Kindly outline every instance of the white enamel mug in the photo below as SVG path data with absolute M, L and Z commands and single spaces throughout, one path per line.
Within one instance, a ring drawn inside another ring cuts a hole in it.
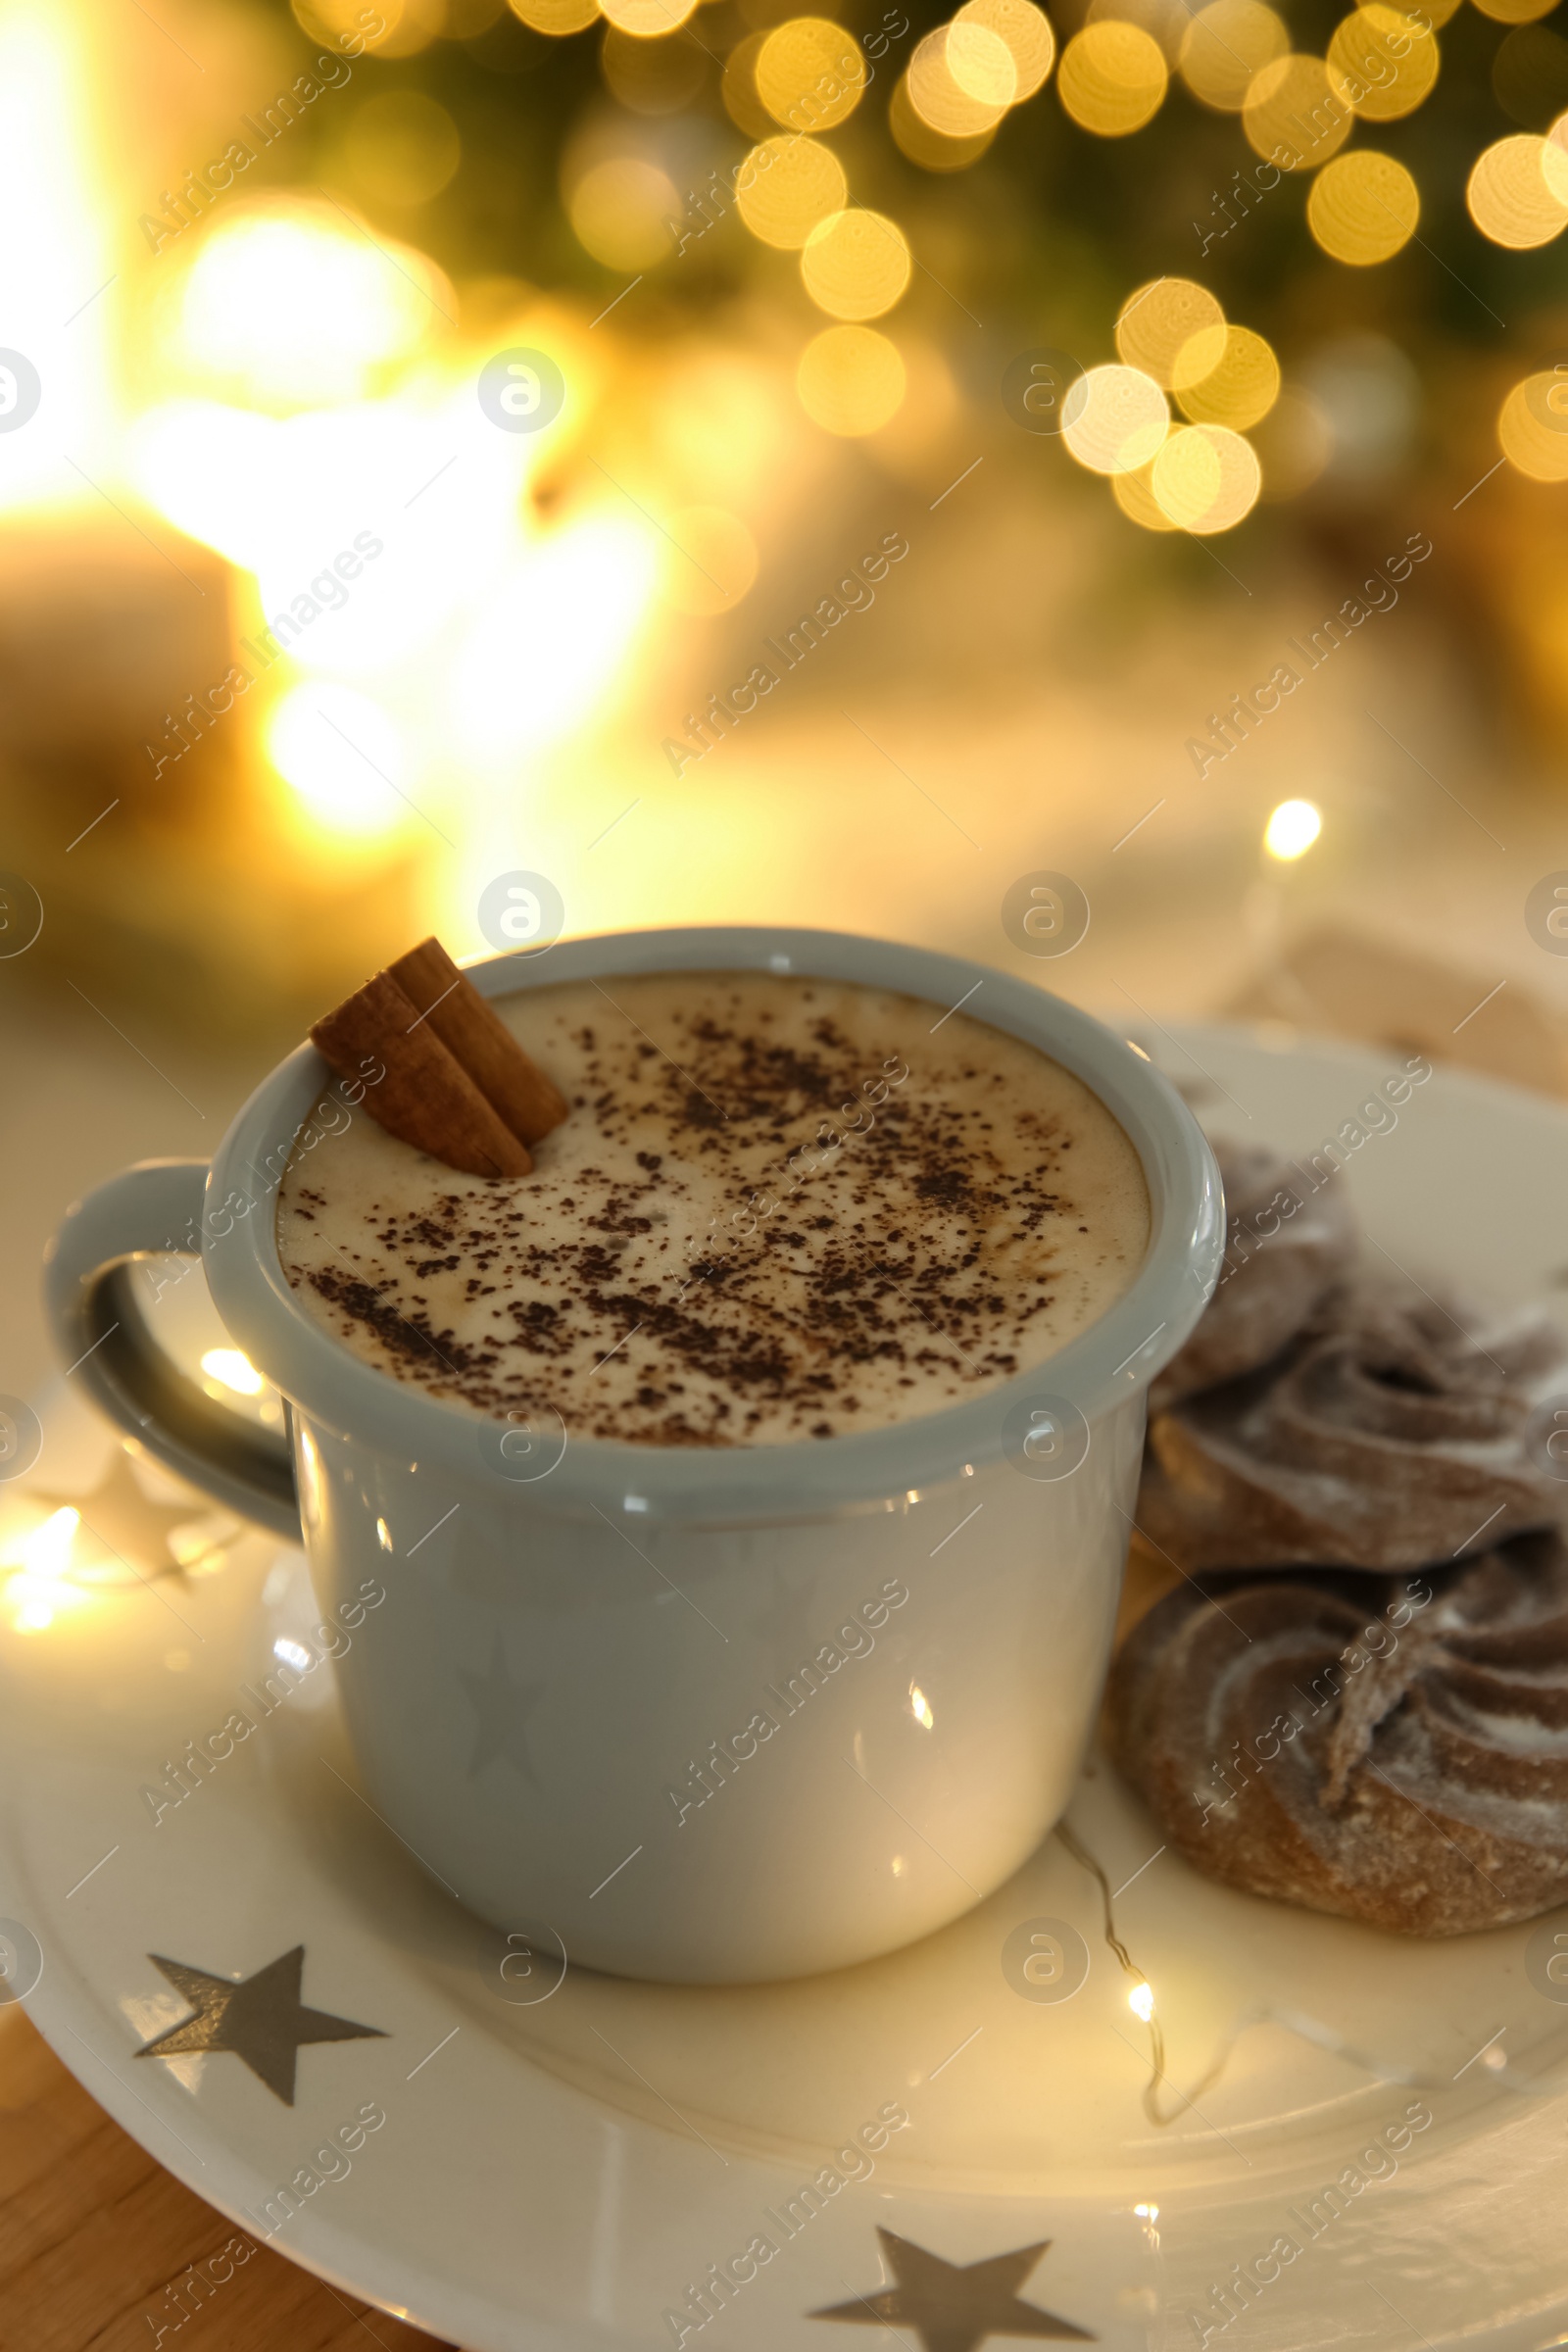
M 701 969 L 782 971 L 889 989 L 969 1012 L 1044 1051 L 1085 1081 L 1119 1120 L 1141 1157 L 1152 1205 L 1150 1252 L 1125 1297 L 1041 1368 L 896 1427 L 789 1446 L 675 1448 L 512 1432 L 360 1361 L 300 1312 L 280 1266 L 274 1229 L 276 1181 L 330 1073 L 304 1045 L 258 1089 L 207 1164 L 158 1161 L 124 1171 L 72 1209 L 52 1246 L 47 1294 L 58 1347 L 114 1419 L 167 1465 L 231 1507 L 304 1544 L 324 1618 L 374 1583 L 387 1594 L 337 1666 L 342 1702 L 366 1795 L 429 1871 L 484 1919 L 576 1964 L 655 1980 L 725 1983 L 808 1975 L 887 1952 L 945 1925 L 1005 1881 L 1059 1818 L 1083 1757 L 1105 1669 L 1136 1488 L 1148 1384 L 1188 1335 L 1213 1286 L 1224 1240 L 1219 1176 L 1184 1103 L 1136 1048 L 1037 986 L 946 956 L 853 935 L 764 928 L 677 928 L 585 939 L 468 967 L 487 997 L 578 978 Z M 170 1250 L 197 1254 L 230 1335 L 288 1401 L 289 1443 L 213 1404 L 157 1346 L 156 1287 L 134 1261 Z

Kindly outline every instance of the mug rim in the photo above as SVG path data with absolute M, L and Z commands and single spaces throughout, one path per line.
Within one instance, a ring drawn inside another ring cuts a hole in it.
M 469 1479 L 483 1473 L 494 1499 L 555 1514 L 603 1512 L 713 1526 L 781 1522 L 902 1506 L 906 1497 L 972 1476 L 1007 1451 L 1004 1424 L 1021 1403 L 1066 1397 L 1090 1424 L 1152 1381 L 1188 1336 L 1212 1290 L 1224 1246 L 1224 1208 L 1215 1159 L 1192 1112 L 1143 1051 L 1062 998 L 993 966 L 869 935 L 772 925 L 682 925 L 593 934 L 480 958 L 463 968 L 487 999 L 566 980 L 679 971 L 767 971 L 889 990 L 952 1009 L 986 991 L 986 1009 L 972 1016 L 1036 1047 L 1081 1079 L 1118 1121 L 1138 1154 L 1149 1190 L 1152 1231 L 1145 1258 L 1128 1290 L 1090 1326 L 1046 1360 L 956 1403 L 874 1430 L 790 1444 L 702 1448 L 568 1436 L 559 1463 L 532 1481 L 511 1480 L 480 1446 L 501 1424 L 367 1363 L 304 1314 L 282 1270 L 276 1236 L 276 1181 L 219 1236 L 210 1221 L 250 1193 L 260 1167 L 291 1144 L 332 1075 L 313 1045 L 301 1045 L 251 1095 L 216 1151 L 208 1177 L 201 1255 L 218 1313 L 253 1362 L 311 1421 L 376 1451 Z

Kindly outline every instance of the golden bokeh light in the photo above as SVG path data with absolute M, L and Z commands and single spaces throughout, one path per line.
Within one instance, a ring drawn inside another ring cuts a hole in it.
M 1062 437 L 1073 458 L 1088 469 L 1112 476 L 1148 465 L 1163 442 L 1171 422 L 1164 389 L 1148 373 L 1131 366 L 1103 365 L 1088 370 L 1069 387 L 1063 406 Z
M 1164 389 L 1201 379 L 1222 360 L 1227 345 L 1224 309 L 1211 293 L 1192 280 L 1166 276 L 1136 290 L 1124 305 L 1115 325 L 1115 344 L 1122 362 L 1152 377 Z
M 1244 132 L 1255 152 L 1285 171 L 1314 170 L 1328 161 L 1348 137 L 1354 122 L 1353 111 L 1334 93 L 1324 60 L 1294 52 L 1261 68 L 1251 80 L 1242 111 Z
M 316 42 L 340 41 L 345 36 L 357 36 L 365 40 L 367 49 L 372 51 L 378 48 L 381 35 L 368 36 L 358 20 L 362 0 L 290 0 L 292 14 L 309 40 Z M 375 12 L 387 31 L 394 31 L 402 12 L 400 0 L 383 0 Z
M 1505 457 L 1524 474 L 1540 482 L 1568 482 L 1568 366 L 1535 373 L 1514 387 L 1504 401 L 1498 419 L 1498 438 Z
M 1152 466 L 1151 486 L 1156 503 L 1177 527 L 1201 536 L 1229 529 L 1243 520 L 1256 503 L 1261 487 L 1261 470 L 1255 452 L 1242 435 L 1223 426 L 1204 423 L 1175 428 L 1161 446 Z
M 451 305 L 451 290 L 426 259 L 402 245 L 377 249 L 339 209 L 280 197 L 267 206 L 232 214 L 207 230 L 185 277 L 178 316 L 177 347 L 186 363 L 214 381 L 231 384 L 260 406 L 309 405 L 360 392 L 368 369 L 410 356 L 440 317 L 436 304 Z
M 768 35 L 764 29 L 749 34 L 736 45 L 725 61 L 720 85 L 720 93 L 723 104 L 732 121 L 754 141 L 769 136 L 774 126 L 774 119 L 762 103 L 756 87 L 756 64 Z
M 1018 74 L 1010 48 L 994 29 L 973 19 L 955 21 L 946 30 L 946 69 L 959 88 L 986 108 L 1004 111 L 1018 96 Z
M 1245 326 L 1226 327 L 1223 354 L 1207 372 L 1193 376 L 1189 352 L 1180 354 L 1173 377 L 1178 404 L 1190 421 L 1227 426 L 1242 433 L 1266 416 L 1280 395 L 1281 375 L 1278 360 L 1265 338 Z M 1206 330 L 1198 340 L 1206 354 L 1209 338 Z
M 902 298 L 911 275 L 910 250 L 897 224 L 882 215 L 862 208 L 848 208 L 816 223 L 803 249 L 801 267 L 806 289 L 817 306 L 839 319 L 860 321 L 882 316 Z
M 1371 0 L 1341 22 L 1330 42 L 1326 61 L 1330 83 L 1336 95 L 1365 120 L 1379 122 L 1399 119 L 1414 111 L 1430 93 L 1437 80 L 1442 58 L 1435 34 L 1420 16 L 1384 4 L 1384 0 Z
M 666 597 L 681 612 L 700 617 L 713 616 L 737 605 L 754 585 L 760 565 L 756 541 L 742 520 L 727 509 L 698 505 L 671 514 L 664 521 L 663 586 Z
M 797 389 L 802 405 L 814 421 L 830 432 L 847 437 L 862 436 L 880 428 L 896 415 L 905 399 L 906 375 L 903 358 L 890 339 L 872 328 L 841 324 L 822 331 L 807 345 L 798 367 Z
M 1102 137 L 1131 134 L 1152 120 L 1163 101 L 1169 77 L 1163 54 L 1152 36 L 1139 25 L 1111 21 L 1087 24 L 1065 46 L 1056 80 L 1063 108 L 1082 127 Z
M 1117 506 L 1129 519 L 1143 528 L 1157 532 L 1170 533 L 1178 527 L 1161 510 L 1154 498 L 1152 485 L 1152 464 L 1111 476 L 1111 490 Z
M 672 247 L 668 224 L 680 208 L 673 184 L 658 167 L 637 158 L 616 156 L 594 165 L 580 178 L 570 193 L 567 209 L 573 230 L 585 250 L 612 270 L 646 270 L 666 256 Z
M 458 129 L 448 110 L 422 92 L 411 89 L 380 92 L 366 99 L 349 119 L 343 140 L 342 155 L 356 190 L 380 205 L 411 206 L 426 202 L 448 185 L 458 170 L 462 151 Z
M 600 16 L 598 0 L 510 0 L 510 6 L 520 21 L 537 31 L 556 37 L 564 37 L 584 29 Z
M 1371 149 L 1357 149 L 1332 160 L 1315 178 L 1308 193 L 1306 215 L 1309 230 L 1321 248 L 1333 258 L 1352 266 L 1369 266 L 1388 260 L 1403 248 L 1415 230 L 1420 215 L 1419 193 L 1411 173 L 1401 163 Z
M 906 158 L 926 171 L 947 172 L 965 169 L 987 151 L 997 133 L 995 122 L 976 135 L 953 138 L 937 130 L 922 117 L 912 101 L 906 73 L 897 83 L 889 107 L 889 125 L 896 144 Z
M 1292 799 L 1277 806 L 1271 813 L 1264 830 L 1263 847 L 1268 855 L 1283 862 L 1294 861 L 1304 854 L 1320 837 L 1323 821 L 1320 809 L 1311 802 L 1301 799 Z
M 959 78 L 959 66 L 970 72 L 970 80 L 984 84 L 986 68 L 997 70 L 1000 85 L 1017 86 L 1010 54 L 997 36 L 982 27 L 967 27 L 965 42 L 960 43 L 954 27 L 945 26 L 925 36 L 915 47 L 906 77 L 909 102 L 926 125 L 948 139 L 983 136 L 995 128 L 1010 102 L 1010 96 L 984 98 Z M 979 40 L 991 44 L 988 51 L 977 48 Z
M 1568 201 L 1557 191 L 1564 174 L 1554 131 L 1550 147 L 1550 177 L 1548 173 L 1548 140 L 1534 134 L 1512 134 L 1486 148 L 1473 167 L 1466 190 L 1467 207 L 1476 225 L 1493 243 L 1513 250 L 1525 250 L 1547 243 L 1568 224 Z
M 1553 122 L 1545 135 L 1540 160 L 1543 172 L 1549 192 L 1559 202 L 1568 206 L 1568 114 L 1564 114 Z
M 699 0 L 600 0 L 601 13 L 623 31 L 636 37 L 658 39 L 677 31 L 695 12 Z
M 1494 21 L 1512 25 L 1533 23 L 1547 15 L 1556 4 L 1556 0 L 1474 0 L 1479 12 Z
M 1218 111 L 1240 113 L 1254 73 L 1289 52 L 1289 32 L 1281 18 L 1260 0 L 1212 0 L 1190 21 L 1182 41 L 1178 68 L 1191 92 L 1204 104 Z
M 625 32 L 618 24 L 607 24 L 600 55 L 602 73 L 612 95 L 634 112 L 655 116 L 674 113 L 690 105 L 703 85 L 710 60 L 694 39 L 649 39 Z
M 338 44 L 346 34 L 364 39 L 368 51 L 384 60 L 409 58 L 417 55 L 448 29 L 446 0 L 382 0 L 372 13 L 379 29 L 368 34 L 359 0 L 291 0 L 293 14 L 310 39 L 329 38 Z
M 955 28 L 974 24 L 987 28 L 1005 44 L 1013 62 L 1015 85 L 1012 103 L 1019 104 L 1036 94 L 1048 78 L 1055 56 L 1055 35 L 1048 18 L 1033 0 L 965 0 L 953 19 Z
M 774 121 L 798 131 L 815 133 L 834 127 L 849 118 L 860 99 L 868 78 L 865 59 L 857 41 L 841 26 L 823 18 L 802 17 L 776 26 L 764 39 L 753 69 L 757 92 Z
M 766 139 L 753 149 L 736 175 L 737 206 L 747 226 L 761 241 L 779 249 L 794 250 L 803 247 L 816 224 L 844 208 L 848 191 L 847 176 L 835 154 L 820 143 L 800 135 L 780 134 Z

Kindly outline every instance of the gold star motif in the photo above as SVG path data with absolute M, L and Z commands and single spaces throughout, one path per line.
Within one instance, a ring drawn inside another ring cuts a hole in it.
M 812 2318 L 884 2327 L 911 2327 L 927 2352 L 973 2352 L 992 2334 L 1071 2340 L 1097 2340 L 1091 2332 L 1018 2298 L 1017 2291 L 1049 2248 L 1047 2240 L 967 2266 L 954 2264 L 879 2227 L 877 2233 L 897 2283 L 893 2287 L 808 2315 Z
M 302 2006 L 300 1999 L 304 1947 L 300 1945 L 245 1980 L 220 1976 L 153 1954 L 147 1957 L 194 2007 L 194 2014 L 146 2043 L 135 2055 L 173 2055 L 226 2051 L 237 2055 L 285 2104 L 293 2105 L 298 2048 L 305 2044 L 384 2035 L 383 2031 Z
M 51 1512 L 68 1506 L 79 1514 L 82 1532 L 102 1549 L 135 1571 L 168 1572 L 180 1566 L 168 1544 L 172 1530 L 213 1516 L 214 1505 L 199 1496 L 172 1504 L 152 1501 L 143 1492 L 124 1450 L 116 1445 L 109 1465 L 90 1494 L 63 1494 L 28 1487 L 26 1499 L 47 1505 Z

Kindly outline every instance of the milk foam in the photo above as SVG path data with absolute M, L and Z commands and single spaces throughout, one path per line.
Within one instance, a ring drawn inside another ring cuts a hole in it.
M 1045 1362 L 1125 1293 L 1147 1250 L 1151 1211 L 1141 1164 L 1126 1135 L 1089 1088 L 1041 1053 L 962 1012 L 850 984 L 752 973 L 691 973 L 561 983 L 495 1001 L 497 1010 L 572 1103 L 569 1118 L 536 1147 L 533 1173 L 509 1181 L 466 1177 L 394 1139 L 364 1115 L 289 1164 L 278 1199 L 277 1231 L 283 1266 L 303 1311 L 367 1363 L 499 1420 L 554 1406 L 573 1436 L 670 1445 L 786 1444 L 882 1427 L 941 1408 Z

